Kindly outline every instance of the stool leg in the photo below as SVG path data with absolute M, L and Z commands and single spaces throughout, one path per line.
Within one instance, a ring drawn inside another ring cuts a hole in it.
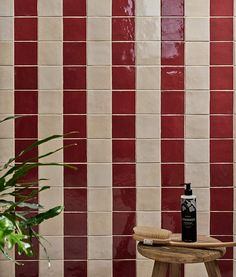
M 168 263 L 164 263 L 155 261 L 152 274 L 152 277 L 166 277 L 166 275 L 168 268 Z
M 219 267 L 217 261 L 215 260 L 216 261 L 206 262 L 205 265 L 206 269 L 208 273 L 208 276 L 211 277 L 221 277 L 221 275 Z
M 170 276 L 173 277 L 180 277 L 181 275 L 181 264 L 170 264 Z

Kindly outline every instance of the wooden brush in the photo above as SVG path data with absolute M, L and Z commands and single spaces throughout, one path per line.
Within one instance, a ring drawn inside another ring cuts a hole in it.
M 218 241 L 214 242 L 182 242 L 180 239 L 178 234 L 174 234 L 170 231 L 165 229 L 159 229 L 154 227 L 142 226 L 137 226 L 133 228 L 134 233 L 133 237 L 135 240 L 143 242 L 145 244 L 149 245 L 156 244 L 170 246 L 178 247 L 197 248 L 210 248 L 227 247 L 231 247 L 236 246 L 236 242 L 222 242 Z

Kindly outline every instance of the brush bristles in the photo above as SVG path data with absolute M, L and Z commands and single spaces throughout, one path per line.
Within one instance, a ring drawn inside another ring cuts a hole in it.
M 134 233 L 139 236 L 145 237 L 147 239 L 158 239 L 162 240 L 169 239 L 172 233 L 171 232 L 171 231 L 164 229 L 159 229 L 154 227 L 142 226 L 137 226 L 133 228 Z

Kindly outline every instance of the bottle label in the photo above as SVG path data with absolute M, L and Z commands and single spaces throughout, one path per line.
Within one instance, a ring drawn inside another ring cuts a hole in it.
M 196 198 L 192 199 L 183 199 L 182 197 L 181 201 L 182 219 L 182 240 L 188 242 L 192 242 L 196 241 L 197 232 L 196 228 L 197 224 L 196 219 Z

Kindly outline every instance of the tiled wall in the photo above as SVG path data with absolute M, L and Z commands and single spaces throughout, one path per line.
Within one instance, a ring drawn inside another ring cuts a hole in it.
M 12 262 L 0 260 L 1 277 L 96 277 L 138 277 L 151 276 L 152 263 L 136 253 L 136 246 L 131 237 L 134 224 L 161 226 L 180 233 L 180 196 L 184 190 L 181 184 L 185 181 L 192 182 L 198 205 L 198 233 L 211 235 L 226 241 L 232 240 L 234 236 L 234 135 L 234 39 L 233 22 L 235 13 L 233 0 L 40 0 L 0 0 L 0 110 L 1 118 L 14 113 L 27 116 L 1 126 L 0 140 L 1 164 L 34 140 L 53 134 L 67 133 L 74 130 L 79 132 L 40 147 L 33 155 L 76 143 L 73 147 L 66 148 L 54 156 L 53 161 L 70 163 L 78 167 L 77 171 L 65 168 L 41 168 L 33 172 L 28 178 L 50 178 L 51 192 L 39 194 L 39 201 L 47 207 L 63 203 L 66 209 L 62 215 L 41 226 L 39 231 L 52 243 L 48 247 L 51 260 L 51 269 L 47 268 L 46 258 L 41 248 L 36 244 L 36 257 L 31 258 L 15 256 L 24 261 L 24 267 L 15 266 Z M 233 252 L 230 248 L 220 264 L 223 277 L 232 277 L 236 267 L 233 263 Z M 207 276 L 203 265 L 187 265 L 185 271 L 185 277 Z

